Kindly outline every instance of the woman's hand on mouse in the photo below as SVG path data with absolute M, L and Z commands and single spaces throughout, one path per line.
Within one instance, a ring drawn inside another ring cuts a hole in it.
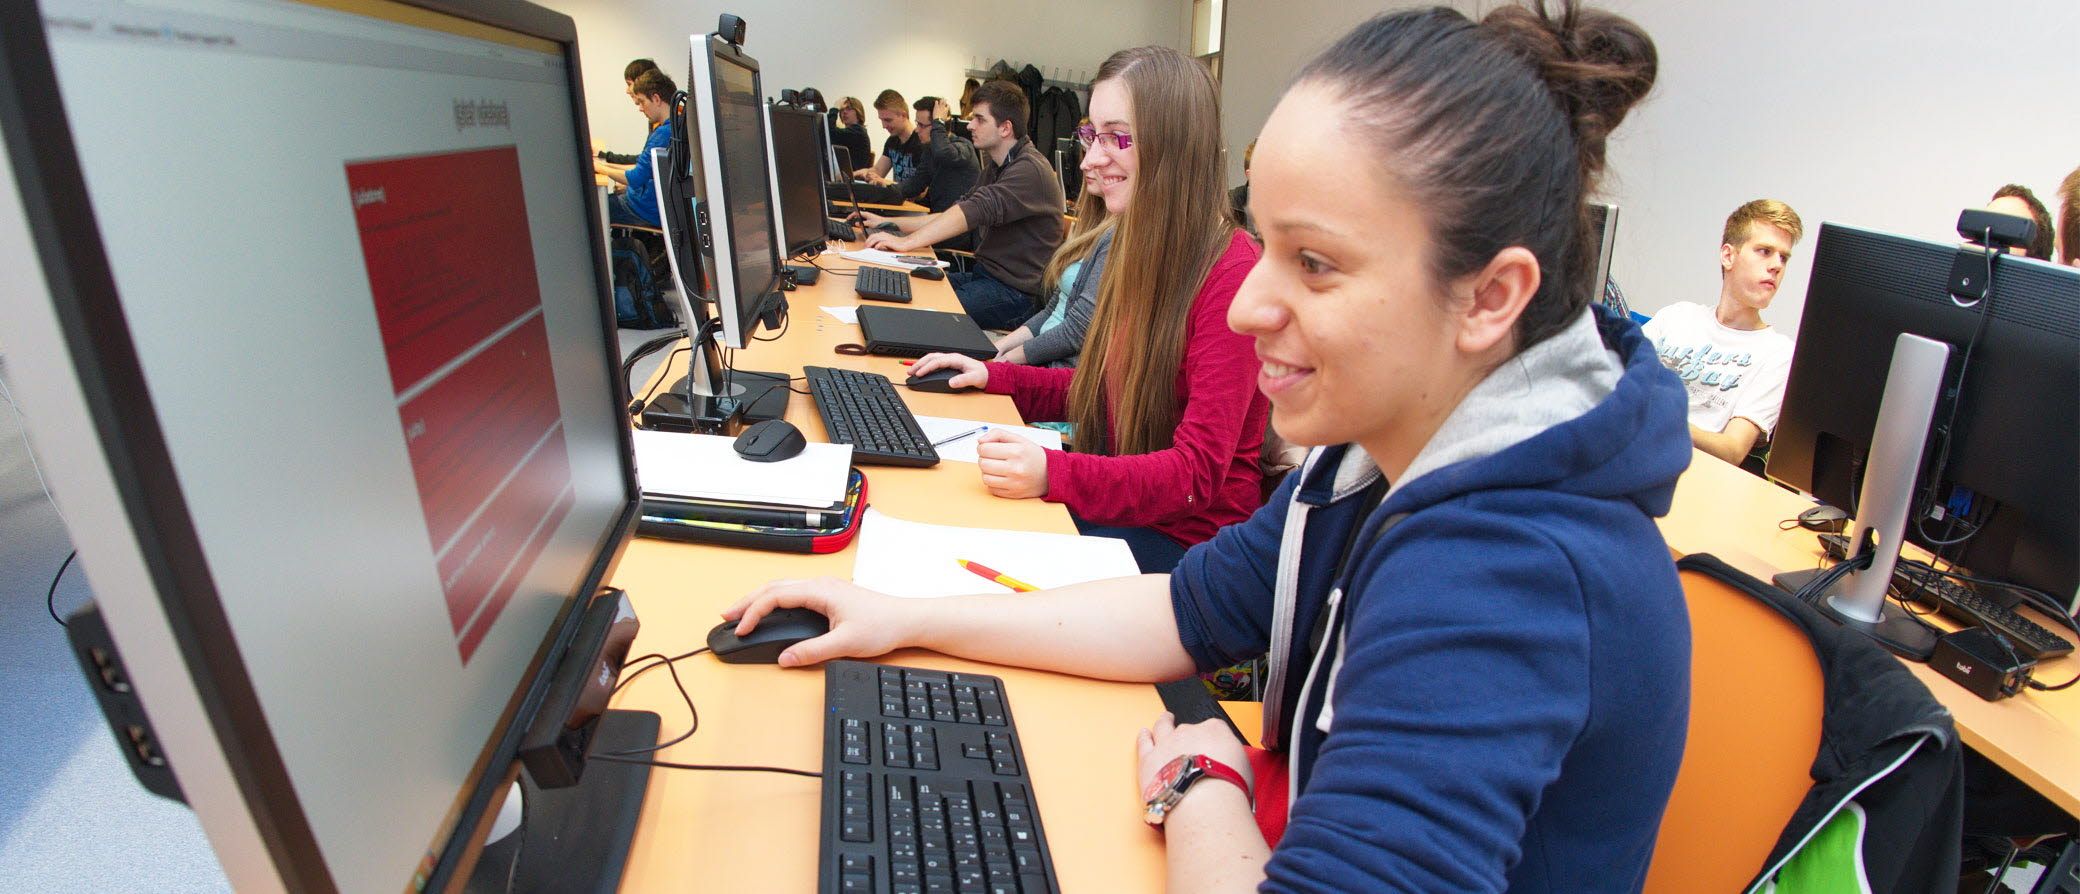
M 1016 499 L 1044 497 L 1048 490 L 1047 460 L 1045 448 L 1014 434 L 993 428 L 980 436 L 977 443 L 978 465 L 984 485 L 994 496 Z M 959 385 L 957 376 L 952 384 Z
M 946 383 L 951 388 L 985 388 L 990 374 L 984 362 L 965 355 L 953 353 L 931 353 L 923 356 L 910 367 L 909 374 L 912 378 L 942 369 L 954 369 L 959 372 Z
M 738 622 L 734 633 L 747 636 L 768 613 L 779 608 L 808 608 L 828 618 L 830 632 L 790 646 L 779 657 L 778 664 L 783 667 L 807 666 L 838 658 L 878 656 L 906 645 L 901 633 L 917 628 L 907 613 L 922 602 L 900 599 L 857 586 L 851 582 L 830 577 L 803 580 L 778 580 L 767 583 L 721 613 L 725 620 Z

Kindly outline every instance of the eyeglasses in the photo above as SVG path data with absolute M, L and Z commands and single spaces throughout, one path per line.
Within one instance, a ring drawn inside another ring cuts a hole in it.
M 1085 125 L 1076 128 L 1072 133 L 1083 148 L 1088 149 L 1095 143 L 1102 143 L 1112 150 L 1127 150 L 1133 147 L 1133 137 L 1127 133 L 1111 131 L 1097 132 L 1093 126 Z

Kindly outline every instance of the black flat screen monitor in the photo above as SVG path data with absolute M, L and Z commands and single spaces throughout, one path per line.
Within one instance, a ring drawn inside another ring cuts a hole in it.
M 813 111 L 777 105 L 768 105 L 768 131 L 774 204 L 777 209 L 784 256 L 792 258 L 819 251 L 825 243 L 826 200 L 824 191 L 823 162 L 828 155 L 822 143 L 824 127 L 821 115 Z
M 1908 526 L 1908 539 L 1983 576 L 2035 587 L 2069 604 L 2076 589 L 2076 555 L 2080 555 L 2080 474 L 2080 270 L 2002 253 L 1993 257 L 1993 288 L 1985 303 L 1967 307 L 1952 299 L 1947 284 L 1961 247 L 1829 223 L 1821 227 L 1783 408 L 1767 464 L 1768 476 L 1853 512 L 1896 336 L 1907 332 L 1949 344 L 1952 350 L 1946 390 L 1955 390 L 1961 365 L 1964 373 L 1945 463 L 1935 468 L 1941 440 L 1931 438 Z M 1972 523 L 1983 526 L 1961 545 L 1944 548 L 1937 541 L 1954 539 Z M 1933 429 L 1940 429 L 1952 410 L 1947 402 L 1937 407 Z
M 4 290 L 0 318 L 39 337 L 8 344 L 14 392 L 38 414 L 39 443 L 113 644 L 119 649 L 158 747 L 237 890 L 443 890 L 456 878 L 513 766 L 519 731 L 586 604 L 611 573 L 639 506 L 571 19 L 517 0 L 136 4 L 95 0 L 0 4 L 0 119 L 29 226 L 27 249 L 0 238 L 0 268 L 44 271 L 43 288 Z M 237 146 L 236 178 L 219 176 L 228 146 Z M 310 110 L 285 127 L 283 108 Z
M 1619 210 L 1616 206 L 1600 203 L 1590 203 L 1588 207 L 1589 213 L 1589 229 L 1597 251 L 1591 300 L 1598 303 L 1602 300 L 1609 281 L 1619 215 Z
M 718 307 L 724 344 L 731 348 L 745 348 L 769 301 L 777 301 L 781 252 L 776 240 L 775 213 L 766 153 L 766 120 L 758 62 L 718 35 L 690 36 L 689 76 L 686 90 L 689 122 L 689 172 L 694 191 L 694 220 L 703 260 L 705 298 Z

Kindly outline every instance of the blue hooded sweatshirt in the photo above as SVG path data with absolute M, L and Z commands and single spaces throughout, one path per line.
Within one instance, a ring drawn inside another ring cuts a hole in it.
M 626 174 L 629 205 L 633 211 L 654 225 L 661 221 L 653 181 L 654 173 L 651 155 L 653 149 L 668 146 L 672 136 L 672 123 L 668 120 L 651 130 L 635 165 Z
M 1265 891 L 1635 891 L 1642 885 L 1686 737 L 1690 650 L 1687 611 L 1670 555 L 1653 519 L 1669 510 L 1676 480 L 1691 458 L 1684 390 L 1635 325 L 1597 310 L 1496 369 L 1469 394 L 1391 488 L 1361 448 L 1345 444 L 1318 449 L 1261 511 L 1188 552 L 1170 580 L 1181 642 L 1203 670 L 1271 653 L 1263 741 L 1290 759 L 1290 822 L 1266 869 Z

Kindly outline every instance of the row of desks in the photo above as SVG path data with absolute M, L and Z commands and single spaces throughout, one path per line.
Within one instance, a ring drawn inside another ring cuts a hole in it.
M 1142 824 L 1135 786 L 1134 736 L 1163 709 L 1152 687 L 980 664 L 912 650 L 887 656 L 894 663 L 1001 675 L 1029 762 L 1040 814 L 1065 891 L 1157 890 L 1164 886 L 1161 836 Z M 632 891 L 682 889 L 690 883 L 713 890 L 800 891 L 815 886 L 820 794 L 818 781 L 764 773 L 654 772 L 623 888 Z M 702 645 L 723 608 L 769 579 L 819 576 L 850 577 L 853 554 L 797 555 L 640 539 L 630 546 L 613 583 L 630 591 L 644 624 L 634 652 L 674 654 Z M 666 761 L 820 768 L 822 672 L 721 664 L 703 656 L 681 663 L 681 675 L 700 710 L 700 733 L 658 755 Z M 1678 487 L 1674 510 L 1660 525 L 1669 545 L 1681 553 L 1709 552 L 1758 577 L 1816 564 L 1819 550 L 1811 532 L 1779 530 L 1777 523 L 1809 505 L 1800 498 L 1699 452 Z M 2076 816 L 2080 806 L 2080 688 L 1986 703 L 1916 664 L 1913 669 L 1954 713 L 1965 742 Z M 972 464 L 949 462 L 928 470 L 867 466 L 872 504 L 889 515 L 922 522 L 1067 533 L 1075 530 L 1062 506 L 1036 500 L 1006 501 L 987 495 Z M 785 336 L 742 353 L 737 363 L 746 368 L 795 372 L 806 364 L 854 368 L 901 379 L 904 369 L 895 358 L 839 355 L 835 346 L 860 339 L 857 327 L 837 321 L 818 307 L 857 304 L 850 277 L 830 274 L 788 296 L 791 324 Z M 925 394 L 899 389 L 915 413 L 1013 423 L 1020 421 L 1008 397 Z M 652 673 L 622 691 L 615 705 L 660 713 L 668 736 L 684 728 L 686 709 L 668 674 Z M 916 280 L 914 307 L 957 311 L 958 305 L 946 283 Z M 810 397 L 793 395 L 786 416 L 813 439 L 824 433 Z M 2079 662 L 2067 657 L 2042 669 L 2049 680 L 2071 675 Z M 832 255 L 823 264 L 840 271 L 853 265 Z

